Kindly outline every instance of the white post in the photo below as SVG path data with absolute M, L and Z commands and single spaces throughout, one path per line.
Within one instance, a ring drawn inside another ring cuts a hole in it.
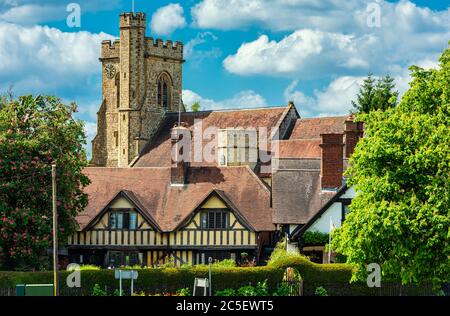
M 119 270 L 119 296 L 122 296 L 122 270 Z
M 131 271 L 131 296 L 133 296 L 133 291 L 134 293 L 133 288 L 134 275 L 134 271 Z
M 209 257 L 208 262 L 209 260 L 209 275 L 208 284 L 209 292 L 209 296 L 211 296 L 211 284 L 212 286 L 211 277 L 212 273 L 211 270 L 212 269 L 211 265 L 212 261 L 212 257 Z

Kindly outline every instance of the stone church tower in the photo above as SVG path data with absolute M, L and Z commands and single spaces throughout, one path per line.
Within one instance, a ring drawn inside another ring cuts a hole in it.
M 143 147 L 158 129 L 164 120 L 165 113 L 178 111 L 179 107 L 184 111 L 184 107 L 181 100 L 182 84 L 183 43 L 178 42 L 155 40 L 145 37 L 146 25 L 146 15 L 142 13 L 122 13 L 120 17 L 120 40 L 102 42 L 101 54 L 102 72 L 102 103 L 97 114 L 97 134 L 92 143 L 92 164 L 96 166 L 117 167 L 127 167 L 139 154 Z

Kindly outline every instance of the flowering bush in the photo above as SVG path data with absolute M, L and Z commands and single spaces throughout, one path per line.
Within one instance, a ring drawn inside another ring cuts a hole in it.
M 45 256 L 45 250 L 52 244 L 52 198 L 51 165 L 57 162 L 57 183 L 58 233 L 60 241 L 64 242 L 76 229 L 75 216 L 87 205 L 87 197 L 83 192 L 83 187 L 89 183 L 89 179 L 82 174 L 82 170 L 87 164 L 85 153 L 85 136 L 83 123 L 74 119 L 72 115 L 76 112 L 76 105 L 64 105 L 58 98 L 37 96 L 24 96 L 17 99 L 0 98 L 0 248 L 2 252 L 5 268 L 21 269 L 42 269 L 42 260 Z

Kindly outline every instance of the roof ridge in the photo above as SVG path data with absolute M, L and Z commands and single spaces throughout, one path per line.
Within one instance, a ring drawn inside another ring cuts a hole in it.
M 297 121 L 312 120 L 322 119 L 339 118 L 346 118 L 349 116 L 347 115 L 340 115 L 336 116 L 332 116 L 316 117 L 311 117 L 303 118 L 305 117 L 297 119 Z
M 243 111 L 262 110 L 280 109 L 284 109 L 288 106 L 283 106 L 279 105 L 281 106 L 267 106 L 263 107 L 245 108 L 240 109 L 240 108 L 223 109 L 211 110 L 206 110 L 194 112 L 190 112 L 186 111 L 187 112 L 182 112 L 182 114 L 186 114 L 193 115 L 201 113 L 225 112 L 234 112 Z M 178 112 L 168 112 L 167 115 L 178 115 Z

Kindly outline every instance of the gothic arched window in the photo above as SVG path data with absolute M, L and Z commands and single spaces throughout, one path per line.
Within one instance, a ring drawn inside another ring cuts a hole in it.
M 158 95 L 157 104 L 162 107 L 167 109 L 170 103 L 171 90 L 171 86 L 172 86 L 170 77 L 166 73 L 162 73 L 164 74 L 161 74 L 158 80 Z

